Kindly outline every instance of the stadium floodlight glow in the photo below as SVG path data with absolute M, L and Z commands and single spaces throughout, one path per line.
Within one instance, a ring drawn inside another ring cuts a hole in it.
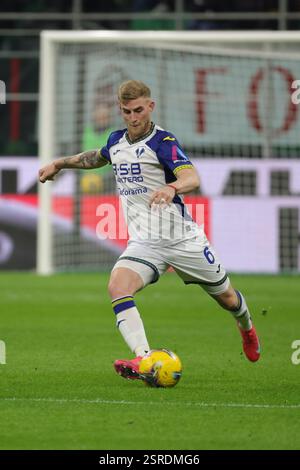
M 123 128 L 116 101 L 116 90 L 121 81 L 139 78 L 151 87 L 156 104 L 155 122 L 176 135 L 191 158 L 211 161 L 212 172 L 219 159 L 233 159 L 295 159 L 299 154 L 299 110 L 290 97 L 293 92 L 289 84 L 300 79 L 300 59 L 299 54 L 300 32 L 251 31 L 219 32 L 185 32 L 63 31 L 45 31 L 41 33 L 40 68 L 39 149 L 40 167 L 60 156 L 72 155 L 86 149 L 89 142 L 93 144 L 98 131 L 100 148 L 105 130 Z M 121 240 L 97 238 L 97 206 L 102 203 L 113 204 L 119 218 L 119 208 L 111 168 L 92 172 L 62 171 L 53 183 L 39 184 L 39 208 L 37 246 L 37 273 L 50 274 L 59 270 L 96 270 L 108 268 L 125 247 Z M 247 177 L 233 178 L 224 196 L 232 195 L 237 198 L 255 194 L 255 178 L 248 173 Z M 105 106 L 105 112 L 98 112 L 96 104 Z M 106 124 L 96 122 L 100 115 Z M 279 193 L 282 182 L 278 182 Z M 246 265 L 240 269 L 247 271 Z M 212 241 L 214 227 L 212 222 Z

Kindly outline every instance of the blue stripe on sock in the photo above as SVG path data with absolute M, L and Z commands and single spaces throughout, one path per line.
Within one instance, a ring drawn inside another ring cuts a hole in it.
M 135 304 L 133 300 L 131 301 L 127 301 L 119 304 L 113 307 L 114 312 L 116 315 L 121 312 L 130 308 L 135 307 Z
M 237 290 L 235 290 L 236 293 L 239 300 L 239 305 L 236 307 L 232 309 L 230 309 L 234 312 L 238 312 L 240 309 L 242 305 L 242 297 L 239 291 Z

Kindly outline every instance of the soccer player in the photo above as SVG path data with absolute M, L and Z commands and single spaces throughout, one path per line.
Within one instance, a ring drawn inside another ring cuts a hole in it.
M 152 122 L 150 117 L 155 105 L 150 90 L 143 82 L 130 80 L 121 84 L 118 92 L 119 106 L 127 128 L 111 133 L 104 148 L 84 152 L 68 157 L 57 159 L 39 171 L 40 182 L 52 180 L 59 171 L 66 168 L 86 169 L 97 168 L 111 163 L 115 175 L 129 234 L 128 246 L 113 267 L 108 288 L 119 331 L 136 358 L 129 360 L 116 360 L 114 364 L 115 369 L 121 376 L 131 379 L 139 378 L 139 364 L 141 359 L 150 349 L 140 314 L 134 299 L 135 294 L 149 284 L 156 282 L 163 273 L 171 266 L 186 284 L 198 284 L 226 310 L 230 312 L 236 321 L 242 338 L 243 348 L 246 357 L 254 363 L 260 356 L 260 344 L 245 299 L 241 292 L 233 288 L 222 264 L 206 237 L 202 228 L 195 223 L 185 207 L 182 195 L 199 188 L 199 177 L 191 162 L 185 154 L 175 136 Z

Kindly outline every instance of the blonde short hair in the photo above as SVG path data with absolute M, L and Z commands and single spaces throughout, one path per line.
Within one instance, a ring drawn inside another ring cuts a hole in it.
M 151 96 L 151 91 L 149 87 L 144 83 L 141 81 L 133 80 L 129 80 L 124 82 L 119 86 L 118 93 L 118 97 L 120 102 L 126 103 L 129 101 L 134 100 L 141 97 L 150 98 Z

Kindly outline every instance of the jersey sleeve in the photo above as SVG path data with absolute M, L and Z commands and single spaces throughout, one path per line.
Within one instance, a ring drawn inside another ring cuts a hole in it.
M 124 130 L 119 130 L 111 132 L 107 140 L 107 141 L 106 145 L 101 148 L 100 153 L 100 154 L 104 160 L 105 159 L 109 164 L 113 163 L 111 161 L 109 150 L 112 146 L 119 142 L 119 141 L 123 135 L 126 130 L 127 129 L 122 129 Z
M 108 148 L 108 145 L 105 145 L 105 146 L 101 148 L 100 152 L 99 157 L 105 160 L 110 164 L 111 164 L 111 160 Z
M 156 151 L 158 160 L 164 167 L 170 169 L 175 176 L 179 170 L 193 167 L 191 162 L 184 152 L 176 138 L 171 134 L 164 137 L 161 141 Z

